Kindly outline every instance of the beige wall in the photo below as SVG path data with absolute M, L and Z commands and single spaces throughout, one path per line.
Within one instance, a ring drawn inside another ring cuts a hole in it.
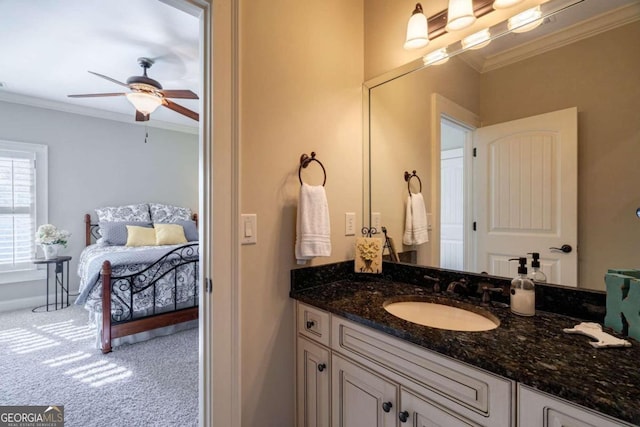
M 289 299 L 290 270 L 296 267 L 294 253 L 296 209 L 300 184 L 297 175 L 300 154 L 315 151 L 327 170 L 326 188 L 331 217 L 333 251 L 331 257 L 313 260 L 312 265 L 353 258 L 353 237 L 344 237 L 344 212 L 356 212 L 358 225 L 362 223 L 362 145 L 363 7 L 362 0 L 330 0 L 312 3 L 292 0 L 240 0 L 240 88 L 241 212 L 258 214 L 258 244 L 241 248 L 242 417 L 242 426 L 294 426 L 294 347 L 293 300 Z M 304 175 L 310 183 L 317 184 L 319 167 L 313 163 Z
M 636 208 L 640 207 L 640 170 L 638 163 L 640 156 L 640 86 L 638 78 L 640 67 L 640 21 L 503 68 L 482 75 L 482 104 L 480 113 L 483 125 L 487 125 L 574 106 L 578 107 L 578 201 L 579 283 L 581 288 L 604 289 L 603 275 L 608 268 L 639 268 L 638 257 L 640 253 L 640 221 L 635 215 Z
M 428 213 L 432 213 L 432 224 L 439 216 L 439 204 L 434 203 L 431 192 L 434 174 L 431 152 L 431 135 L 432 121 L 431 94 L 437 93 L 470 111 L 477 112 L 479 108 L 480 79 L 478 73 L 458 58 L 453 58 L 445 64 L 420 70 L 372 89 L 370 105 L 371 123 L 370 146 L 371 168 L 374 172 L 371 177 L 371 200 L 372 212 L 380 212 L 383 225 L 393 239 L 397 251 L 410 250 L 414 247 L 402 246 L 402 238 L 405 227 L 405 213 L 408 194 L 407 184 L 404 180 L 404 171 L 416 171 L 422 182 L 422 192 Z M 417 246 L 419 264 L 434 265 L 432 257 L 440 240 L 431 232 L 429 244 Z M 417 181 L 412 180 L 412 192 L 418 192 Z

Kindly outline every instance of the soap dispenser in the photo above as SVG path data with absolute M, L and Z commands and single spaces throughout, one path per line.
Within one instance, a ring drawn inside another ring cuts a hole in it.
M 510 304 L 511 312 L 518 315 L 527 316 L 535 316 L 535 286 L 533 281 L 527 277 L 527 258 L 522 257 L 510 259 L 511 260 L 519 260 L 518 275 L 511 281 L 510 298 Z
M 540 270 L 540 262 L 539 260 L 540 254 L 536 252 L 528 253 L 532 255 L 531 271 L 527 277 L 535 282 L 542 283 L 546 283 L 547 279 L 545 274 Z

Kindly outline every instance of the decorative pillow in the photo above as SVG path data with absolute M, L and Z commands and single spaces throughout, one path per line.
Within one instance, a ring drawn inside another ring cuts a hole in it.
M 150 228 L 153 225 L 149 222 L 100 222 L 99 225 L 102 238 L 103 244 L 108 245 L 114 245 L 121 246 L 126 244 L 128 238 L 127 225 Z
M 195 241 L 199 241 L 199 236 L 197 228 L 195 221 L 192 220 L 186 221 L 181 220 L 173 222 L 173 224 L 177 224 L 182 226 L 184 230 L 184 234 L 188 242 Z M 153 227 L 156 227 L 163 224 L 155 223 Z
M 99 222 L 151 222 L 151 219 L 148 204 L 137 204 L 135 205 L 131 205 L 115 207 L 104 207 L 95 209 Z
M 126 225 L 128 235 L 127 239 L 126 246 L 130 247 L 137 246 L 156 246 L 156 233 L 154 228 L 143 227 Z
M 192 210 L 187 208 L 155 203 L 149 204 L 152 222 L 157 223 L 175 223 L 178 221 L 186 221 L 191 220 Z
M 156 239 L 156 245 L 171 245 L 187 243 L 183 227 L 178 224 L 171 224 L 167 223 L 163 224 L 157 223 L 159 224 L 154 224 Z

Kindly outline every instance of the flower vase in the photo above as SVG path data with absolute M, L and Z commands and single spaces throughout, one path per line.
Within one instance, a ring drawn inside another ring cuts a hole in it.
M 42 245 L 43 252 L 44 254 L 44 258 L 48 260 L 57 258 L 60 245 L 56 244 L 51 244 L 49 245 Z

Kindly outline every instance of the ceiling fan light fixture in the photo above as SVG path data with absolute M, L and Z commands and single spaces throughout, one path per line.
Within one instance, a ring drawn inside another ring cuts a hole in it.
M 158 96 L 153 94 L 142 92 L 132 92 L 126 94 L 126 97 L 130 103 L 134 106 L 136 110 L 145 115 L 148 115 L 154 112 L 162 103 L 162 99 Z
M 418 49 L 424 47 L 429 43 L 428 28 L 428 24 L 427 19 L 423 12 L 422 5 L 418 2 L 409 20 L 407 25 L 406 40 L 404 44 L 404 49 L 410 50 L 411 49 Z
M 476 20 L 473 8 L 473 0 L 449 0 L 449 3 L 447 15 L 448 17 L 446 27 L 447 32 L 461 30 L 468 27 L 473 24 Z

